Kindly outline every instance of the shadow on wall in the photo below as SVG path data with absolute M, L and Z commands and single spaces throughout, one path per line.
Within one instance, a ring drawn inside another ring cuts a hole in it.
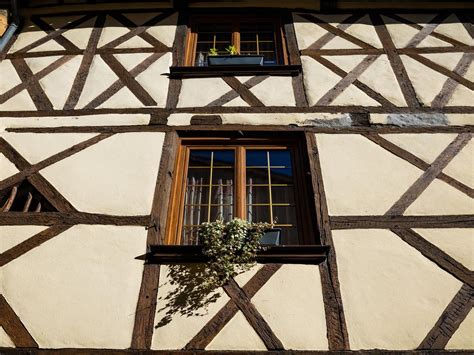
M 193 316 L 203 316 L 207 314 L 207 309 L 210 304 L 216 302 L 220 296 L 215 284 L 209 283 L 209 272 L 206 264 L 185 264 L 181 265 L 169 265 L 167 277 L 171 289 L 165 296 L 161 296 L 157 299 L 166 304 L 156 312 L 160 313 L 166 311 L 165 315 L 160 319 L 155 328 L 160 328 L 170 323 L 175 315 L 190 317 Z

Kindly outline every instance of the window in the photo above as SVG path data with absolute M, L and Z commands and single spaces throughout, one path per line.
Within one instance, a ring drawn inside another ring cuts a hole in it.
M 215 16 L 195 16 L 191 18 L 187 39 L 186 51 L 185 66 L 207 66 L 207 59 L 210 49 L 214 47 L 219 55 L 224 55 L 228 54 L 225 49 L 231 45 L 235 46 L 239 54 L 244 55 L 263 55 L 263 65 L 284 65 L 288 64 L 287 54 L 281 22 L 279 16 L 271 16 L 249 17 L 247 14 L 244 18 L 228 16 L 217 15 Z
M 275 228 L 281 228 L 281 245 L 317 244 L 311 220 L 311 207 L 306 197 L 312 195 L 307 192 L 304 173 L 306 164 L 299 140 L 290 140 L 263 138 L 182 138 L 177 162 L 173 193 L 168 221 L 167 244 L 197 245 L 198 226 L 202 223 L 220 219 L 227 221 L 237 217 L 253 222 L 275 222 Z

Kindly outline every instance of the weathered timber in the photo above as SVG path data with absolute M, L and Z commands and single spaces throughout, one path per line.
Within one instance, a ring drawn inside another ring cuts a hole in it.
M 441 215 L 437 216 L 331 216 L 330 218 L 331 230 L 350 229 L 393 229 L 416 228 L 474 228 L 474 215 Z
M 3 295 L 0 294 L 0 325 L 8 335 L 17 348 L 38 348 L 38 345 L 26 328 L 18 316 L 11 307 L 6 300 Z M 0 352 L 4 353 L 3 349 L 0 348 Z
M 206 105 L 206 107 L 221 106 L 225 104 L 238 97 L 239 97 L 239 95 L 235 90 L 231 90 L 229 91 L 210 103 Z M 265 76 L 255 76 L 246 81 L 243 85 L 250 89 L 255 86 L 259 84 L 265 80 L 270 77 L 267 75 Z
M 223 77 L 222 80 L 238 93 L 240 97 L 252 107 L 259 106 L 265 106 L 251 91 L 236 78 L 234 77 Z

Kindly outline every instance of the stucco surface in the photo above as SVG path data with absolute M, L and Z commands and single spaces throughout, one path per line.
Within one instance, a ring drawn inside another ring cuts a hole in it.
M 5 102 L 0 105 L 0 111 L 13 111 L 18 110 L 31 111 L 35 111 L 36 107 L 33 102 L 27 91 L 23 90 Z
M 76 208 L 82 211 L 122 215 L 144 215 L 150 213 L 164 137 L 164 133 L 118 133 L 82 151 L 44 169 L 39 172 L 60 191 Z
M 2 327 L 0 325 L 0 347 L 15 347 L 15 345 L 11 339 Z
M 392 154 L 360 135 L 348 134 L 340 135 L 316 134 L 326 195 L 330 215 L 383 215 L 413 183 L 421 175 L 422 171 Z
M 186 345 L 227 302 L 229 298 L 222 289 L 217 291 L 220 296 L 214 302 L 208 303 L 206 307 L 196 308 L 194 310 L 193 315 L 183 315 L 178 312 L 172 314 L 170 322 L 164 325 L 160 325 L 160 321 L 164 319 L 169 308 L 170 310 L 168 296 L 179 287 L 185 286 L 187 283 L 186 279 L 180 283 L 172 285 L 168 266 L 162 266 L 160 272 L 160 279 L 155 318 L 155 329 L 152 340 L 152 349 L 181 349 Z M 202 300 L 208 299 L 204 294 Z M 192 278 L 192 271 L 188 275 Z M 173 296 L 171 300 L 177 300 Z
M 130 345 L 135 312 L 143 267 L 142 261 L 134 260 L 136 256 L 143 254 L 147 234 L 143 227 L 126 227 L 87 225 L 77 225 L 6 265 L 2 268 L 3 280 L 1 291 L 39 345 L 44 348 L 128 348 Z
M 441 24 L 436 28 L 436 32 L 443 34 L 462 42 L 467 45 L 474 46 L 474 40 L 463 25 L 462 23 L 456 15 L 452 14 Z
M 259 84 L 251 88 L 250 90 L 264 105 L 271 106 L 295 106 L 295 102 L 293 90 L 291 77 L 270 77 Z
M 88 41 L 95 23 L 95 19 L 94 18 L 87 21 L 80 26 L 82 28 L 75 28 L 64 32 L 63 36 L 73 43 L 80 49 L 84 49 L 87 47 Z M 65 16 L 57 16 L 50 19 L 54 19 L 54 21 L 58 21 L 60 19 L 64 21 Z M 70 16 L 67 22 L 71 22 L 80 17 L 76 17 Z
M 414 230 L 431 243 L 435 245 L 442 250 L 469 269 L 474 271 L 474 230 L 466 228 L 452 228 L 448 229 L 416 229 Z
M 0 154 L 0 181 L 18 172 L 18 170 L 14 164 L 1 153 Z
M 240 310 L 226 325 L 210 343 L 206 348 L 206 350 L 257 350 L 264 351 L 268 349 L 255 331 L 248 322 L 242 312 Z
M 200 79 L 188 79 L 182 80 L 182 85 L 178 105 L 178 107 L 200 107 L 205 106 L 233 89 L 225 83 L 221 78 L 206 78 Z M 203 88 L 207 88 L 204 91 Z
M 177 19 L 177 14 L 175 13 L 164 20 L 160 22 L 155 26 L 153 26 L 146 31 L 159 40 L 165 45 L 169 47 L 172 47 L 175 35 Z
M 408 133 L 406 134 L 388 134 L 382 135 L 382 137 L 413 154 L 427 163 L 432 163 L 451 142 L 456 138 L 457 134 L 443 133 Z
M 24 241 L 47 228 L 46 226 L 0 226 L 0 254 L 11 248 Z
M 0 71 L 2 74 L 2 80 L 0 80 L 0 93 L 3 93 L 2 94 L 17 85 L 21 83 L 21 81 L 18 75 L 13 66 L 9 60 L 4 60 L 0 62 Z
M 318 267 L 311 265 L 283 265 L 262 288 L 256 294 L 252 299 L 252 302 L 284 345 L 285 349 L 312 350 L 327 350 L 328 346 L 326 334 L 326 324 L 320 277 Z
M 458 329 L 453 335 L 447 344 L 445 349 L 474 349 L 474 313 L 471 309 L 471 311 L 466 318 L 461 324 Z
M 293 13 L 294 24 L 295 32 L 298 44 L 299 49 L 305 49 L 315 42 L 318 39 L 326 33 L 326 32 L 322 27 L 318 26 L 311 22 L 303 18 L 297 14 Z
M 37 163 L 49 157 L 97 135 L 96 133 L 46 133 L 42 134 L 34 133 L 5 133 L 3 136 L 26 160 L 32 164 Z
M 434 325 L 443 311 L 463 284 L 441 269 L 388 230 L 337 230 L 333 233 L 341 291 L 351 347 L 352 350 L 363 349 L 415 349 Z
M 474 142 L 471 138 L 471 140 L 459 153 L 446 167 L 443 172 L 457 179 L 472 188 L 474 188 Z

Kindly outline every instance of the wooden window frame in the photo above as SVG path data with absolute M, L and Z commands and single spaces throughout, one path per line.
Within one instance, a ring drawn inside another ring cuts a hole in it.
M 189 152 L 194 149 L 224 150 L 235 149 L 234 193 L 235 197 L 234 208 L 234 217 L 246 219 L 246 206 L 245 153 L 246 149 L 289 149 L 292 155 L 293 169 L 295 184 L 295 199 L 298 234 L 298 245 L 320 245 L 320 239 L 314 222 L 314 204 L 305 196 L 313 196 L 309 187 L 307 171 L 309 171 L 304 140 L 293 137 L 289 139 L 283 138 L 258 137 L 240 138 L 226 136 L 215 137 L 179 137 L 179 147 L 174 171 L 176 172 L 173 180 L 170 204 L 168 212 L 165 245 L 181 245 L 184 214 L 184 206 L 187 170 L 189 159 Z
M 185 54 L 183 65 L 186 67 L 195 67 L 195 61 L 197 41 L 198 36 L 197 25 L 204 23 L 210 23 L 223 22 L 232 24 L 232 45 L 236 46 L 238 51 L 240 52 L 240 24 L 248 22 L 254 23 L 259 22 L 273 23 L 275 27 L 275 37 L 277 64 L 279 66 L 285 66 L 289 64 L 289 61 L 285 35 L 283 29 L 282 21 L 280 15 L 245 15 L 245 17 L 239 16 L 239 14 L 233 16 L 226 14 L 214 14 L 212 15 L 191 15 L 189 18 L 189 23 L 186 37 Z

